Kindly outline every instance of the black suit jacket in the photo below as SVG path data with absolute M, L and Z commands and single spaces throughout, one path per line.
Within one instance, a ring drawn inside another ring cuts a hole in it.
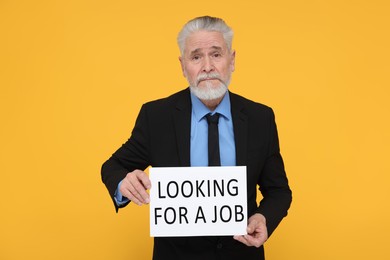
M 265 105 L 253 102 L 235 94 L 229 92 L 231 104 L 236 151 L 236 166 L 247 166 L 247 182 L 248 216 L 258 213 L 263 214 L 267 221 L 268 233 L 270 236 L 280 222 L 287 214 L 292 198 L 279 149 L 278 137 L 273 110 Z M 113 199 L 119 182 L 130 172 L 136 169 L 145 170 L 148 166 L 161 167 L 171 167 L 190 166 L 190 145 L 191 103 L 189 89 L 185 89 L 169 97 L 147 103 L 141 109 L 131 136 L 127 142 L 112 155 L 113 156 L 102 165 L 102 179 Z M 219 259 L 264 259 L 263 248 L 248 247 L 234 240 L 230 237 L 189 237 L 185 238 L 155 238 L 154 251 L 154 259 L 200 259 L 204 260 Z M 259 187 L 263 198 L 258 206 L 256 202 L 257 187 Z M 117 211 L 119 207 L 114 203 Z

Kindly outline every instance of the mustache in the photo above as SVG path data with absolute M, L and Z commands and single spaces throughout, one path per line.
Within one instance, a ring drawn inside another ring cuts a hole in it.
M 198 83 L 200 82 L 207 79 L 216 79 L 222 81 L 220 76 L 219 73 L 213 72 L 209 73 L 203 73 L 197 76 L 196 81 L 196 85 L 200 84 Z

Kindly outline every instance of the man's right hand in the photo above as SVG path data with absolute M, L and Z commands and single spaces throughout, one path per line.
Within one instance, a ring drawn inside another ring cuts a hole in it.
M 134 170 L 133 172 L 129 172 L 123 180 L 119 188 L 121 194 L 138 205 L 148 204 L 150 201 L 149 194 L 145 191 L 151 188 L 151 183 L 149 178 L 147 174 L 140 170 Z

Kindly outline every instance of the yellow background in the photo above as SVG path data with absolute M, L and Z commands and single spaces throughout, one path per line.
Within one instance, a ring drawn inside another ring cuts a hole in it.
M 294 198 L 289 214 L 266 244 L 267 260 L 296 259 L 304 260 L 389 259 L 390 179 L 389 155 L 390 141 L 389 99 L 390 45 L 389 0 L 349 0 L 211 1 L 110 1 L 106 0 L 22 1 L 0 0 L 0 158 L 1 162 L 0 197 L 0 259 L 150 259 L 152 247 L 148 223 L 148 207 L 129 206 L 116 215 L 107 192 L 100 179 L 100 165 L 128 138 L 141 105 L 147 101 L 166 96 L 187 86 L 179 65 L 176 35 L 184 23 L 195 16 L 210 15 L 223 17 L 235 30 L 236 68 L 231 87 L 232 91 L 273 107 L 276 113 L 282 151 Z

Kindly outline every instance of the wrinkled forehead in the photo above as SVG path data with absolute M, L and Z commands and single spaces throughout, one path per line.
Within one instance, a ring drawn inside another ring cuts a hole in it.
M 193 53 L 197 53 L 213 51 L 221 51 L 223 52 L 227 50 L 227 45 L 223 37 L 222 33 L 215 31 L 198 31 L 192 33 L 186 38 L 184 48 L 184 53 L 189 54 Z
M 209 52 L 209 51 L 216 52 L 222 52 L 225 50 L 222 47 L 213 45 L 213 46 L 210 47 L 206 49 L 198 48 L 197 48 L 193 50 L 188 50 L 191 55 L 196 54 L 200 54 L 206 51 Z

